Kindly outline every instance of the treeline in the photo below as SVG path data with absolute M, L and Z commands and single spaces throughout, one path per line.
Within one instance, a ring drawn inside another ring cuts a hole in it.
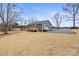
M 21 28 L 22 29 L 27 27 L 25 26 L 27 23 L 26 19 L 23 23 L 23 19 L 21 15 L 23 11 L 24 10 L 19 10 L 18 12 L 17 4 L 11 3 L 0 3 L 0 31 L 1 31 L 5 34 L 7 34 L 9 30 L 12 31 L 14 27 L 15 28 Z M 76 21 L 79 20 L 79 4 L 77 3 L 69 3 L 67 4 L 64 6 L 63 5 L 62 11 L 64 12 L 64 16 L 61 12 L 57 12 L 50 18 L 52 18 L 52 22 L 57 25 L 56 26 L 57 29 L 62 28 L 60 27 L 62 23 L 62 22 L 71 21 L 74 23 L 72 25 L 74 26 L 70 28 L 77 28 L 76 25 Z M 32 18 L 28 19 L 28 24 L 38 21 L 38 19 L 36 18 L 30 17 Z M 19 23 L 18 22 L 20 22 L 20 26 Z M 67 20 L 64 20 L 65 19 Z
M 72 25 L 74 26 L 70 28 L 77 28 L 76 25 L 76 23 L 79 19 L 79 4 L 77 3 L 69 3 L 65 5 L 65 7 L 64 5 L 62 9 L 63 13 L 62 15 L 61 12 L 58 12 L 55 14 L 54 15 L 52 18 L 53 20 L 54 18 L 53 23 L 55 23 L 57 28 L 60 28 L 60 24 L 61 26 L 62 22 L 66 22 L 71 21 L 74 23 Z M 64 14 L 64 15 L 63 16 L 63 14 Z
M 3 33 L 4 31 L 4 34 L 8 34 L 8 30 L 10 30 L 10 31 L 15 27 L 19 24 L 15 22 L 20 18 L 20 11 L 18 11 L 17 7 L 16 9 L 16 4 L 10 3 L 0 3 L 0 29 Z

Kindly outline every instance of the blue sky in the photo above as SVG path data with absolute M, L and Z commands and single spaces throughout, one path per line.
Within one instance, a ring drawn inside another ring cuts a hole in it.
M 56 26 L 54 22 L 53 24 L 52 16 L 57 12 L 58 12 L 62 13 L 63 12 L 62 8 L 62 7 L 66 5 L 63 3 L 19 3 L 18 6 L 19 7 L 23 9 L 24 13 L 23 12 L 22 17 L 26 20 L 31 19 L 29 18 L 34 17 L 38 19 L 39 20 L 48 20 L 54 25 L 52 26 Z M 72 26 L 72 22 L 64 22 L 60 24 L 62 25 L 60 26 Z M 63 13 L 63 14 L 64 14 L 65 13 Z

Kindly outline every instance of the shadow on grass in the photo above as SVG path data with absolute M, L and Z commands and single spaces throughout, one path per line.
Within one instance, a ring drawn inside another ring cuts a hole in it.
M 3 37 L 10 35 L 17 34 L 18 33 L 22 33 L 19 31 L 13 31 L 9 32 L 7 34 L 1 33 L 0 34 L 0 38 Z

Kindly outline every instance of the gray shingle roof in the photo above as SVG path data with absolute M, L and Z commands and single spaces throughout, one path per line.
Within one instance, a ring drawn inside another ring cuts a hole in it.
M 29 25 L 40 24 L 47 23 L 48 22 L 52 25 L 49 20 L 42 20 L 44 21 L 39 21 L 26 25 L 28 26 Z

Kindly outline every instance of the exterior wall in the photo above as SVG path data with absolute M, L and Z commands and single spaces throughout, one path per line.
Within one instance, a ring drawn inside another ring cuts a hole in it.
M 52 29 L 51 24 L 47 23 L 47 25 L 50 31 Z
M 37 24 L 36 27 L 37 28 L 38 28 L 40 32 L 42 29 L 42 24 Z
M 32 25 L 32 24 L 27 27 L 31 28 L 29 27 L 35 27 L 40 31 L 48 30 L 46 31 L 48 31 L 52 29 L 51 27 L 51 23 L 48 21 L 44 21 L 46 22 L 39 22 Z
M 48 31 L 52 29 L 51 27 L 51 23 L 50 25 L 47 21 L 47 23 L 44 23 L 43 26 L 43 30 L 48 30 Z
M 44 30 L 49 30 L 49 28 L 47 24 L 44 24 Z
M 38 30 L 40 31 L 47 30 L 51 30 L 48 28 L 50 28 L 47 23 L 42 23 L 44 24 L 37 24 L 36 28 L 40 29 Z M 45 25 L 46 25 L 46 26 L 45 27 Z

